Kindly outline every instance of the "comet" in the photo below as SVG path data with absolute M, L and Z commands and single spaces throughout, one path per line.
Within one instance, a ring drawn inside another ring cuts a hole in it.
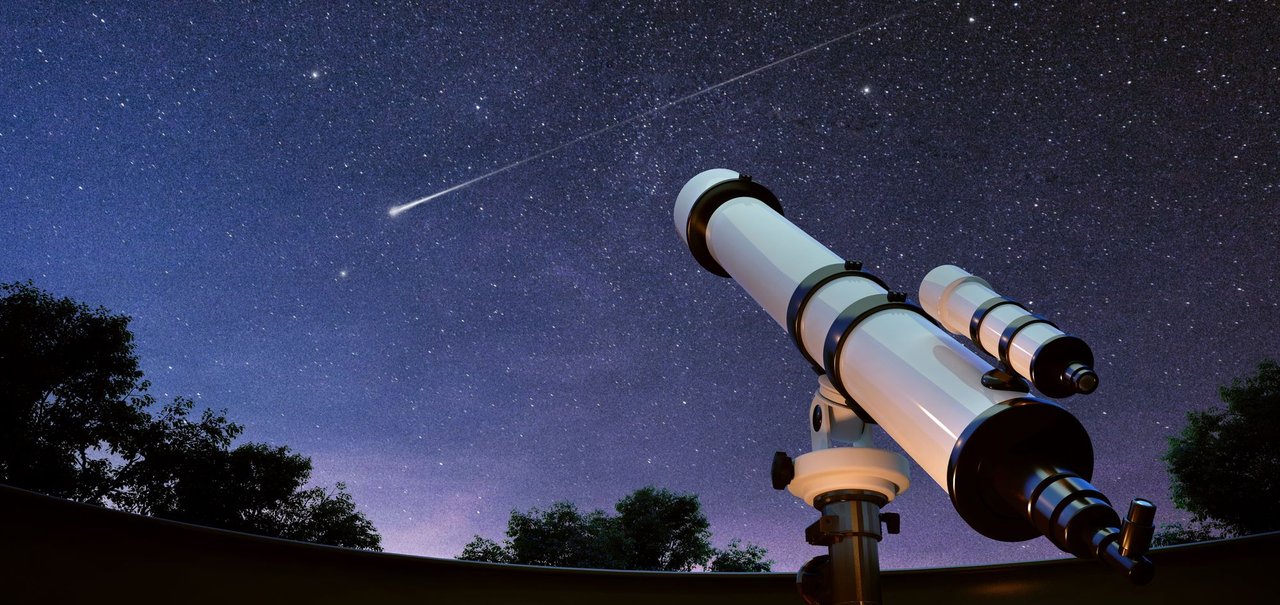
M 886 18 L 848 32 L 707 87 L 667 102 L 663 104 L 583 135 L 463 182 L 415 200 L 389 208 L 388 213 L 391 217 L 395 217 L 413 208 L 503 173 L 581 142 L 659 113 L 674 106 L 707 94 L 728 85 L 786 63 L 851 37 L 900 19 L 914 12 L 910 10 Z

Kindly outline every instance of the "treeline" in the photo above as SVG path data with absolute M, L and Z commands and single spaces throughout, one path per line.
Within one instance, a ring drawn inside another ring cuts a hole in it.
M 503 543 L 476 535 L 457 558 L 464 560 L 564 567 L 637 570 L 688 571 L 697 567 L 716 572 L 768 572 L 772 566 L 763 547 L 732 540 L 725 549 L 716 549 L 711 545 L 709 525 L 696 495 L 675 493 L 664 489 L 645 487 L 625 496 L 615 506 L 616 516 L 597 510 L 583 514 L 569 501 L 558 502 L 543 510 L 535 508 L 527 512 L 512 511 Z
M 345 547 L 380 550 L 380 536 L 339 482 L 334 488 L 308 487 L 312 466 L 310 459 L 284 447 L 252 442 L 235 444 L 244 427 L 209 409 L 194 416 L 192 400 L 180 397 L 152 412 L 157 405 L 139 368 L 128 317 L 63 298 L 58 299 L 26 283 L 0 284 L 0 482 L 62 498 L 206 526 Z

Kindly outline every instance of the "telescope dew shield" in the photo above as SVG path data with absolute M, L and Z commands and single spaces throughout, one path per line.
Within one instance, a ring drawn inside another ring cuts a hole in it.
M 1060 398 L 1093 392 L 1098 387 L 1098 377 L 1093 369 L 1094 357 L 1088 345 L 1077 337 L 1065 334 L 1046 319 L 1030 312 L 1019 303 L 997 294 L 986 281 L 952 265 L 944 265 L 934 269 L 927 274 L 920 286 L 920 302 L 926 311 L 952 333 L 968 337 L 977 346 L 1000 361 L 1003 366 L 1031 382 L 1037 390 L 1049 397 Z

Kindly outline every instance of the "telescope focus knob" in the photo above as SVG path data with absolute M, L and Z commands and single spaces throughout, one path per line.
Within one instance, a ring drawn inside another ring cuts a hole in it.
M 795 476 L 795 468 L 793 460 L 784 452 L 779 451 L 774 454 L 771 466 L 771 479 L 772 487 L 776 490 L 784 490 L 791 482 Z

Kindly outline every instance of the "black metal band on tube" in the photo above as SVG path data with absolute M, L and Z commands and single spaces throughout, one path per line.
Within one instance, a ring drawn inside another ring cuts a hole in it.
M 997 356 L 1000 362 L 1007 368 L 1011 368 L 1008 356 L 1008 351 L 1012 341 L 1021 330 L 1031 325 L 1041 323 L 1057 328 L 1055 324 L 1043 317 L 1035 314 L 1029 314 L 1018 318 L 1008 324 L 1001 335 L 998 346 L 998 352 Z
M 787 329 L 797 348 L 818 374 L 824 373 L 822 366 L 808 354 L 803 344 L 800 328 L 800 323 L 804 310 L 812 296 L 823 286 L 837 279 L 845 277 L 859 277 L 870 280 L 886 290 L 887 286 L 879 277 L 861 270 L 862 264 L 857 261 L 846 261 L 841 264 L 834 264 L 821 267 L 804 278 L 793 293 L 787 308 Z
M 865 421 L 874 422 L 866 411 L 860 408 L 845 386 L 839 372 L 840 356 L 844 343 L 855 328 L 864 320 L 881 311 L 892 309 L 902 309 L 914 312 L 937 326 L 938 322 L 917 305 L 907 302 L 905 293 L 891 292 L 886 294 L 877 294 L 864 297 L 849 305 L 834 321 L 824 342 L 824 366 L 832 386 L 846 399 Z
M 686 226 L 686 238 L 692 255 L 703 267 L 712 273 L 722 277 L 731 277 L 714 258 L 709 250 L 707 240 L 707 228 L 714 212 L 729 201 L 742 197 L 755 198 L 783 216 L 782 207 L 777 197 L 765 187 L 756 183 L 747 175 L 739 175 L 738 179 L 728 180 L 711 187 L 701 194 L 691 207 Z
M 981 349 L 982 347 L 979 337 L 980 329 L 982 322 L 991 311 L 998 307 L 1006 305 L 1015 305 L 1027 312 L 1027 309 L 1020 303 L 1002 296 L 996 296 L 981 303 L 975 310 L 971 318 L 969 330 L 969 336 L 974 345 Z

